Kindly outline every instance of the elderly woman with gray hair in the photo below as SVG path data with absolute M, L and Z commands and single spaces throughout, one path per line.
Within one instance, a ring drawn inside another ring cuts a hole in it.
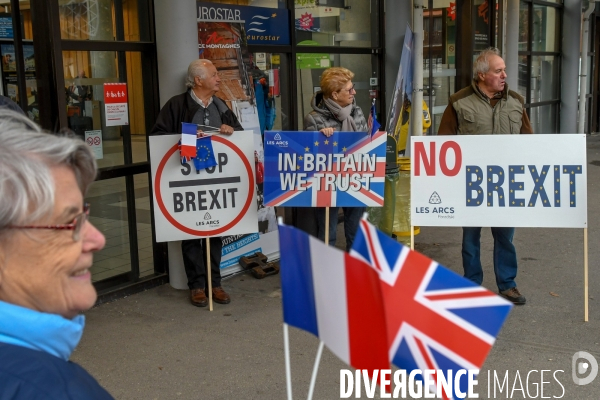
M 82 198 L 97 174 L 94 156 L 82 140 L 44 133 L 25 117 L 2 109 L 0 116 L 0 359 L 0 399 L 109 399 L 113 398 L 84 369 L 68 359 L 82 336 L 85 318 L 80 313 L 92 307 L 97 297 L 91 278 L 90 269 L 94 253 L 105 246 L 104 236 L 88 221 L 89 207 Z
M 354 97 L 356 93 L 352 80 L 355 74 L 344 67 L 332 67 L 323 72 L 320 83 L 321 91 L 315 93 L 311 102 L 313 110 L 304 117 L 304 131 L 319 131 L 329 138 L 335 131 L 350 132 L 348 131 L 367 132 L 368 126 L 361 108 L 356 103 Z M 292 210 L 295 225 L 322 240 L 325 238 L 325 208 L 308 209 L 296 208 Z M 365 207 L 342 207 L 344 215 L 344 228 L 347 251 L 351 248 L 358 226 L 361 217 L 365 211 Z M 335 246 L 338 218 L 338 207 L 330 207 L 329 222 L 329 244 Z

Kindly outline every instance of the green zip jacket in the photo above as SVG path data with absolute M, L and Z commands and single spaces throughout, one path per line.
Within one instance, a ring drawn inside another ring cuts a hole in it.
M 527 114 L 523 106 L 525 100 L 517 93 L 509 89 L 507 84 L 503 91 L 498 93 L 491 99 L 481 92 L 474 80 L 471 85 L 450 96 L 450 103 L 443 114 L 438 133 L 440 135 L 463 134 L 469 135 L 478 134 L 510 134 L 533 133 Z

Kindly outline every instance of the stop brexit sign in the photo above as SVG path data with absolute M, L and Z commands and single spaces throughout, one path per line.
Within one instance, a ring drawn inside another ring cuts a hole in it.
M 218 165 L 211 168 L 196 170 L 192 162 L 181 165 L 178 147 L 180 135 L 150 136 L 150 148 L 153 182 L 154 208 L 157 242 L 162 242 L 194 238 L 253 233 L 258 229 L 255 182 L 253 137 L 252 132 L 235 132 L 230 136 L 212 136 L 212 145 Z

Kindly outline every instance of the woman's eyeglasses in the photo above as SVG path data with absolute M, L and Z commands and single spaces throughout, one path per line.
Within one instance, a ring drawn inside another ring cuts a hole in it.
M 355 93 L 356 89 L 355 91 L 355 85 L 354 83 L 350 89 L 343 89 L 340 91 L 347 91 L 348 93 L 352 93 L 354 91 Z
M 26 226 L 9 226 L 10 229 L 40 229 L 63 230 L 73 230 L 73 234 L 72 237 L 75 242 L 79 241 L 80 237 L 81 230 L 83 226 L 88 219 L 89 215 L 90 206 L 88 203 L 84 203 L 83 212 L 76 215 L 73 221 L 69 224 L 64 224 L 41 226 L 36 226 L 32 225 Z

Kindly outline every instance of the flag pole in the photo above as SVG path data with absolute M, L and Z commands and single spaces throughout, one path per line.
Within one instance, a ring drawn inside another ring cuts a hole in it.
M 212 288 L 212 284 L 211 271 L 212 267 L 210 255 L 210 238 L 208 237 L 204 240 L 206 240 L 206 252 L 207 256 L 206 265 L 208 284 L 209 309 L 209 311 L 213 311 Z
M 284 344 L 285 365 L 286 379 L 287 399 L 292 400 L 292 393 L 291 372 L 290 364 L 289 345 L 289 339 L 288 324 L 283 322 Z
M 324 345 L 324 341 L 320 341 L 319 347 L 317 353 L 313 369 L 307 400 L 312 400 L 314 389 L 315 384 L 321 357 Z
M 411 234 L 410 239 L 410 246 L 411 250 L 414 250 L 414 227 L 411 223 L 411 228 L 410 230 Z
M 325 210 L 325 236 L 324 240 L 327 245 L 329 245 L 329 211 L 330 213 L 329 207 L 326 207 Z
M 584 228 L 584 286 L 584 321 L 588 323 L 588 232 L 587 228 Z

